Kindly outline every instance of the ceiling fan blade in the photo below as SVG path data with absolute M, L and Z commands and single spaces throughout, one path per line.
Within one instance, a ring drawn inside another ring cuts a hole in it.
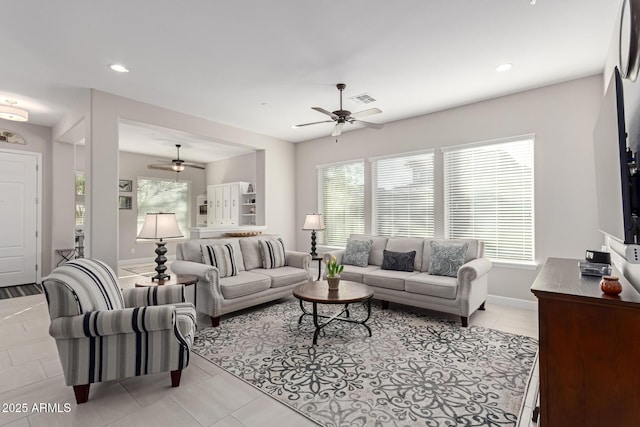
M 354 113 L 351 114 L 351 117 L 356 118 L 365 117 L 370 115 L 382 113 L 382 110 L 381 110 L 377 108 L 369 108 L 371 109 L 364 110 Z
M 310 122 L 311 123 L 297 124 L 292 126 L 293 128 L 297 128 L 306 126 L 318 124 L 323 123 L 331 123 L 334 121 L 332 120 L 324 120 L 326 121 Z
M 319 107 L 310 107 L 314 110 L 320 112 L 329 116 L 334 120 L 337 120 L 339 117 L 335 114 L 324 109 Z
M 359 123 L 367 127 L 368 127 L 376 129 L 381 129 L 385 126 L 382 124 L 368 122 L 360 120 L 353 120 L 354 122 Z
M 186 167 L 189 167 L 198 169 L 202 169 L 202 170 L 206 169 L 205 167 L 194 163 L 184 162 L 182 162 L 182 165 Z
M 339 136 L 341 135 L 344 124 L 345 123 L 337 123 L 335 126 L 331 136 L 335 136 L 333 137 Z
M 173 165 L 171 164 L 149 164 L 147 167 L 150 169 L 163 170 L 167 170 L 172 171 L 173 169 Z

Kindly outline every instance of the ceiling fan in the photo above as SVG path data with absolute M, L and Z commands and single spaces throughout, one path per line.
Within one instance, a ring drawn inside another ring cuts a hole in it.
M 383 112 L 377 108 L 373 108 L 354 113 L 347 110 L 343 110 L 342 101 L 343 90 L 347 87 L 343 82 L 335 85 L 340 92 L 340 106 L 339 110 L 331 112 L 319 107 L 311 107 L 312 109 L 327 115 L 331 117 L 331 120 L 327 120 L 315 122 L 294 125 L 293 127 L 296 128 L 322 123 L 326 123 L 337 122 L 331 135 L 334 136 L 339 136 L 342 132 L 345 123 L 352 123 L 356 122 L 368 127 L 376 129 L 380 129 L 384 126 L 382 124 L 372 123 L 361 120 L 359 118 Z
M 177 153 L 177 158 L 171 160 L 171 163 L 167 163 L 149 164 L 147 168 L 151 169 L 166 170 L 171 171 L 180 172 L 184 171 L 185 167 L 189 167 L 199 169 L 205 169 L 205 167 L 199 165 L 194 163 L 186 162 L 180 159 L 179 154 L 181 145 L 176 143 Z

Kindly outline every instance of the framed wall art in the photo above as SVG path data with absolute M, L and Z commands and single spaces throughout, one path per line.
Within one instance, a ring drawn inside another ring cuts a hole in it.
M 132 192 L 132 180 L 119 180 L 119 191 L 122 192 Z
M 130 196 L 119 196 L 119 209 L 124 209 L 131 210 L 132 208 L 132 197 Z

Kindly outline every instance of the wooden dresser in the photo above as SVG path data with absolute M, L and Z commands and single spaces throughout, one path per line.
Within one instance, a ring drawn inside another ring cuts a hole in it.
M 589 426 L 598 427 L 611 427 L 640 426 L 640 293 L 614 269 L 612 275 L 619 276 L 624 290 L 618 297 L 611 297 L 602 293 L 599 286 L 600 278 L 580 275 L 578 260 L 549 258 L 530 289 L 539 300 L 540 426 L 545 427 Z

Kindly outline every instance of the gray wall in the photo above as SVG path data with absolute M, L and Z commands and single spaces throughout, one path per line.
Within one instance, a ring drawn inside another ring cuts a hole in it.
M 120 118 L 161 126 L 214 139 L 224 143 L 243 146 L 256 150 L 255 180 L 258 197 L 264 205 L 264 222 L 268 227 L 268 231 L 280 234 L 288 242 L 295 241 L 295 206 L 292 201 L 295 190 L 295 149 L 294 144 L 241 129 L 191 116 L 91 89 L 75 108 L 54 127 L 55 136 L 67 135 L 80 121 L 84 122 L 85 158 L 87 182 L 87 218 L 85 248 L 87 255 L 103 260 L 113 268 L 117 267 L 121 245 L 117 242 L 120 212 L 113 200 L 117 200 L 118 193 L 117 188 L 119 162 L 118 143 L 118 126 Z M 65 224 L 52 224 L 54 229 Z
M 603 239 L 597 229 L 592 132 L 599 109 L 602 93 L 602 77 L 598 75 L 494 99 L 440 112 L 386 124 L 382 130 L 363 129 L 345 133 L 335 143 L 335 138 L 328 137 L 297 144 L 296 159 L 296 226 L 298 247 L 309 247 L 309 232 L 301 231 L 305 213 L 317 211 L 317 165 L 432 148 L 437 148 L 526 134 L 535 134 L 535 261 L 542 265 L 548 257 L 582 258 L 586 248 L 600 248 Z M 492 295 L 529 300 L 535 300 L 529 289 L 538 270 L 500 265 L 494 267 L 490 275 L 489 291 Z M 435 158 L 436 180 L 436 236 L 444 236 L 442 175 L 442 153 L 437 149 Z M 370 164 L 365 160 L 366 194 L 370 194 Z M 366 232 L 370 231 L 370 196 L 364 201 L 368 219 Z
M 208 163 L 207 168 L 206 179 L 207 185 L 228 183 L 241 181 L 256 184 L 256 152 L 249 154 L 219 161 Z
M 142 177 L 151 178 L 176 179 L 176 172 L 148 169 L 146 165 L 159 162 L 157 157 L 131 153 L 121 151 L 119 155 L 119 179 L 132 180 L 134 190 L 130 193 L 118 193 L 124 196 L 131 196 L 133 201 L 131 210 L 119 209 L 119 261 L 148 258 L 152 260 L 155 256 L 154 250 L 156 246 L 154 241 L 137 241 L 137 205 L 136 201 L 137 193 L 137 178 Z M 191 225 L 196 226 L 196 199 L 197 195 L 206 193 L 205 178 L 205 170 L 186 167 L 177 177 L 181 181 L 190 181 L 190 193 Z M 168 256 L 175 255 L 175 248 L 177 240 L 171 240 L 166 244 Z M 189 230 L 181 230 L 188 240 Z

